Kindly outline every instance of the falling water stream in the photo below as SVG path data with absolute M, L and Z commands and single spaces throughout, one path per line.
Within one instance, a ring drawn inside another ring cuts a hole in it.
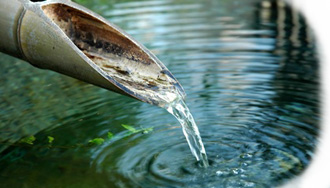
M 198 128 L 192 115 L 189 110 L 189 109 L 183 99 L 179 97 L 179 98 L 174 101 L 167 106 L 166 108 L 169 113 L 170 113 L 177 118 L 176 119 L 181 123 L 182 129 L 186 139 L 192 153 L 195 157 L 201 164 L 204 167 L 208 167 L 209 165 L 206 153 Z

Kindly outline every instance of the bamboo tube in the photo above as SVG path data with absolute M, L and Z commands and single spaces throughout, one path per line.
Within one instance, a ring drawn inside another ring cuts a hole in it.
M 23 6 L 20 2 L 15 0 L 13 1 L 0 0 L 0 51 L 16 57 L 21 57 L 21 52 L 20 54 L 17 39 L 17 29 L 18 21 L 20 17 L 23 10 Z
M 41 2 L 32 2 L 28 0 L 0 0 L 0 51 L 22 59 L 39 68 L 52 70 L 87 82 L 148 103 L 162 107 L 166 104 L 174 100 L 178 97 L 184 97 L 184 90 L 175 78 L 161 62 L 148 50 L 123 31 L 100 16 L 85 8 L 68 0 L 52 0 Z

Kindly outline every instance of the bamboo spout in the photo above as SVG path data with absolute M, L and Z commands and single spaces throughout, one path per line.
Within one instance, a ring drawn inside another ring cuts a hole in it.
M 0 0 L 0 24 L 1 29 L 0 34 L 0 50 L 11 55 L 21 58 L 40 68 L 52 70 L 134 98 L 161 107 L 179 97 L 184 97 L 184 91 L 180 84 L 162 63 L 146 48 L 120 29 L 100 16 L 85 8 L 68 0 L 50 0 L 42 2 L 33 2 L 26 0 Z

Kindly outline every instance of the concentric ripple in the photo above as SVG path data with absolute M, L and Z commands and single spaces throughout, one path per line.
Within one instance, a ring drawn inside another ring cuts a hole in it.
M 126 187 L 134 186 L 149 187 L 236 187 L 267 187 L 271 185 L 277 185 L 304 168 L 303 161 L 296 156 L 289 152 L 254 142 L 243 142 L 223 139 L 205 143 L 205 147 L 208 152 L 210 160 L 210 165 L 207 169 L 203 167 L 192 158 L 186 143 L 179 140 L 169 142 L 170 137 L 176 137 L 180 138 L 180 132 L 172 128 L 165 130 L 159 130 L 148 136 L 142 135 L 135 135 L 127 139 L 121 140 L 111 143 L 94 153 L 93 165 L 101 173 L 109 174 L 107 178 L 111 180 L 119 174 L 130 181 L 125 183 Z M 139 143 L 124 151 L 125 145 L 136 142 Z
M 76 0 L 104 16 L 110 21 L 118 25 L 154 52 L 176 77 L 184 88 L 187 94 L 186 102 L 198 125 L 210 165 L 207 169 L 199 166 L 189 149 L 178 121 L 165 110 L 106 91 L 51 72 L 38 70 L 8 57 L 0 55 L 2 66 L 0 80 L 0 141 L 9 143 L 0 145 L 0 149 L 8 148 L 0 154 L 0 184 L 5 187 L 40 187 L 40 180 L 46 187 L 80 187 L 133 188 L 137 187 L 150 188 L 179 188 L 183 187 L 194 188 L 231 188 L 242 187 L 267 188 L 279 185 L 302 172 L 308 165 L 313 155 L 318 134 L 319 114 L 319 87 L 318 62 L 313 35 L 303 18 L 295 11 L 280 1 L 242 0 L 221 1 L 217 0 L 202 1 L 186 0 L 109 1 L 97 0 L 90 1 Z M 36 132 L 36 146 L 20 147 L 9 144 Z M 92 138 L 102 138 L 106 141 L 102 145 L 84 147 Z M 55 138 L 53 146 L 42 146 L 42 139 L 51 136 Z M 121 125 L 126 124 L 137 130 L 147 128 L 151 131 L 130 132 Z M 106 138 L 108 131 L 115 136 L 111 139 Z

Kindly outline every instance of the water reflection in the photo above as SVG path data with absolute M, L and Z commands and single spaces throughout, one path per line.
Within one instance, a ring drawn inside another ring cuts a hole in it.
M 307 166 L 312 155 L 318 130 L 319 116 L 319 84 L 317 56 L 313 37 L 303 18 L 298 13 L 279 1 L 194 1 L 146 1 L 106 2 L 101 0 L 85 1 L 79 1 L 118 25 L 153 51 L 180 81 L 187 93 L 187 102 L 199 127 L 212 166 L 206 170 L 200 169 L 191 155 L 179 125 L 166 111 L 80 82 L 54 73 L 35 69 L 24 63 L 2 55 L 1 84 L 0 89 L 1 141 L 7 149 L 1 153 L 0 183 L 8 187 L 36 187 L 41 179 L 50 187 L 61 187 L 65 186 L 78 187 L 86 186 L 99 187 L 270 187 L 281 183 L 299 173 Z M 117 136 L 101 145 L 92 147 L 78 146 L 95 137 L 105 137 L 109 130 Z M 8 146 L 23 136 L 36 133 L 37 143 L 32 147 Z M 145 127 L 154 127 L 152 132 L 147 134 L 139 133 L 128 135 L 122 124 L 129 124 L 136 128 Z M 55 139 L 53 147 L 48 148 L 42 139 L 51 134 Z M 17 181 L 15 177 L 20 177 L 22 181 Z

